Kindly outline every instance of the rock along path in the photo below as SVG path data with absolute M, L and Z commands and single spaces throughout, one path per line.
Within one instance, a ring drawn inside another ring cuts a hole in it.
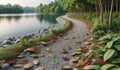
M 30 63 L 33 63 L 33 60 L 38 59 L 40 60 L 40 64 L 37 66 L 32 66 L 34 67 L 30 70 L 35 70 L 37 68 L 41 66 L 44 66 L 45 68 L 45 70 L 61 70 L 62 67 L 66 65 L 70 65 L 69 61 L 65 61 L 60 57 L 65 56 L 66 56 L 70 58 L 71 59 L 78 58 L 76 57 L 72 57 L 71 55 L 75 50 L 77 45 L 78 46 L 79 44 L 74 43 L 78 41 L 79 41 L 83 42 L 79 45 L 85 46 L 84 45 L 84 43 L 83 38 L 87 36 L 86 34 L 87 34 L 89 30 L 88 29 L 85 23 L 81 21 L 69 18 L 67 16 L 63 16 L 63 18 L 65 18 L 69 20 L 73 23 L 73 28 L 69 31 L 62 37 L 58 38 L 57 42 L 49 45 L 45 47 L 41 47 L 40 49 L 41 53 L 45 55 L 44 57 L 38 58 L 32 58 L 26 55 L 26 57 L 24 58 L 23 59 L 26 59 L 29 60 Z M 60 48 L 65 48 L 65 49 L 69 46 L 73 47 L 72 48 L 71 50 L 68 50 L 68 54 L 65 54 L 61 53 Z M 50 56 L 50 52 L 45 51 L 47 50 L 45 49 L 50 48 L 52 49 L 52 53 L 54 53 L 56 57 L 57 58 L 51 58 Z M 9 70 L 25 70 L 22 68 L 17 68 L 17 69 L 10 67 Z M 72 37 L 77 37 L 74 39 L 72 39 Z M 22 60 L 22 59 L 18 59 L 18 61 L 21 60 Z M 68 38 L 66 41 L 65 38 Z

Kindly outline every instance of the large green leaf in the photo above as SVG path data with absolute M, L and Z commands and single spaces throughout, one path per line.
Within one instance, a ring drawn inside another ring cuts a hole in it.
M 86 66 L 82 69 L 89 69 L 100 70 L 100 66 L 96 65 L 89 65 L 87 66 Z
M 120 51 L 120 45 L 114 45 L 115 48 L 119 51 Z
M 112 70 L 120 70 L 119 66 L 118 68 L 112 68 Z
M 104 36 L 97 41 L 102 41 L 109 40 L 113 37 L 109 34 L 108 34 Z
M 120 38 L 120 37 L 116 37 L 118 38 L 113 38 L 113 40 L 114 42 L 119 40 Z
M 106 53 L 105 51 L 104 57 L 104 61 L 106 61 L 112 57 L 115 53 L 115 50 L 113 49 L 108 49 Z
M 111 41 L 107 43 L 107 48 L 111 48 L 113 45 L 114 41 Z
M 120 63 L 120 57 L 118 58 L 113 59 L 112 63 Z
M 112 67 L 119 67 L 117 65 L 111 64 L 106 64 L 102 66 L 101 69 L 102 70 L 107 70 Z

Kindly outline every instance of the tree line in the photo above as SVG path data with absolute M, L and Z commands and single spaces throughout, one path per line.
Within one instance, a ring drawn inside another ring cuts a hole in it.
M 53 2 L 49 3 L 51 4 L 44 4 L 46 5 L 40 4 L 38 7 L 37 5 L 36 11 L 37 13 L 46 14 L 64 14 L 65 12 L 61 6 L 59 5 L 57 1 Z
M 23 7 L 19 5 L 15 4 L 15 5 L 8 4 L 6 5 L 0 5 L 0 14 L 9 13 L 31 13 L 35 12 L 35 8 L 33 7 Z
M 5 13 L 23 13 L 23 10 L 21 6 L 16 4 L 14 5 L 8 4 L 6 5 L 0 5 L 0 14 Z
M 25 13 L 32 13 L 36 12 L 34 7 L 23 7 L 24 14 Z

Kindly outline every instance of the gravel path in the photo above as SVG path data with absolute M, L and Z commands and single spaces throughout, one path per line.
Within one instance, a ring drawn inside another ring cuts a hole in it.
M 61 68 L 65 65 L 70 65 L 69 62 L 70 61 L 62 61 L 64 60 L 60 57 L 62 56 L 66 56 L 70 58 L 70 59 L 75 58 L 77 57 L 72 57 L 71 55 L 76 48 L 76 46 L 79 44 L 75 44 L 75 42 L 80 41 L 81 41 L 83 42 L 79 45 L 84 45 L 84 42 L 82 41 L 84 37 L 85 37 L 88 32 L 89 31 L 84 23 L 84 22 L 69 18 L 66 17 L 68 16 L 62 16 L 65 18 L 69 20 L 73 23 L 73 28 L 66 34 L 62 37 L 58 38 L 57 42 L 45 47 L 41 48 L 40 47 L 41 53 L 45 55 L 44 57 L 38 58 L 40 61 L 40 65 L 36 66 L 32 66 L 34 67 L 30 70 L 34 70 L 38 67 L 43 66 L 45 67 L 45 70 L 61 70 Z M 65 54 L 61 53 L 60 48 L 65 48 L 65 49 L 69 46 L 73 47 L 72 48 L 71 50 L 68 50 L 68 54 Z M 54 59 L 49 56 L 50 54 L 51 53 L 47 52 L 46 51 L 47 48 L 51 48 L 52 50 L 52 54 L 53 52 L 56 56 L 56 58 Z M 36 58 L 32 58 L 26 55 L 26 57 L 22 59 L 27 59 L 32 63 L 32 61 Z M 24 70 L 23 68 L 15 69 L 11 67 L 11 68 L 8 69 L 10 70 Z M 71 38 L 74 37 L 78 37 L 74 39 Z M 68 40 L 63 39 L 65 38 L 68 38 Z M 21 59 L 17 59 L 20 60 L 21 60 Z M 57 63 L 59 64 L 54 64 Z

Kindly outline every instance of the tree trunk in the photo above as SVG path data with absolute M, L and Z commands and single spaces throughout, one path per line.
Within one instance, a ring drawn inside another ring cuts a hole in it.
M 98 15 L 98 10 L 96 5 L 96 18 Z
M 111 28 L 112 22 L 112 18 L 113 6 L 114 0 L 112 0 L 111 3 L 111 7 L 109 17 L 109 30 Z
M 100 25 L 102 25 L 103 21 L 103 7 L 102 0 L 99 0 L 99 4 L 100 14 Z
M 105 15 L 107 15 L 107 6 L 105 2 Z
M 110 6 L 111 5 L 108 5 L 107 10 L 107 14 L 109 14 Z
M 116 14 L 118 14 L 118 0 L 116 0 Z

